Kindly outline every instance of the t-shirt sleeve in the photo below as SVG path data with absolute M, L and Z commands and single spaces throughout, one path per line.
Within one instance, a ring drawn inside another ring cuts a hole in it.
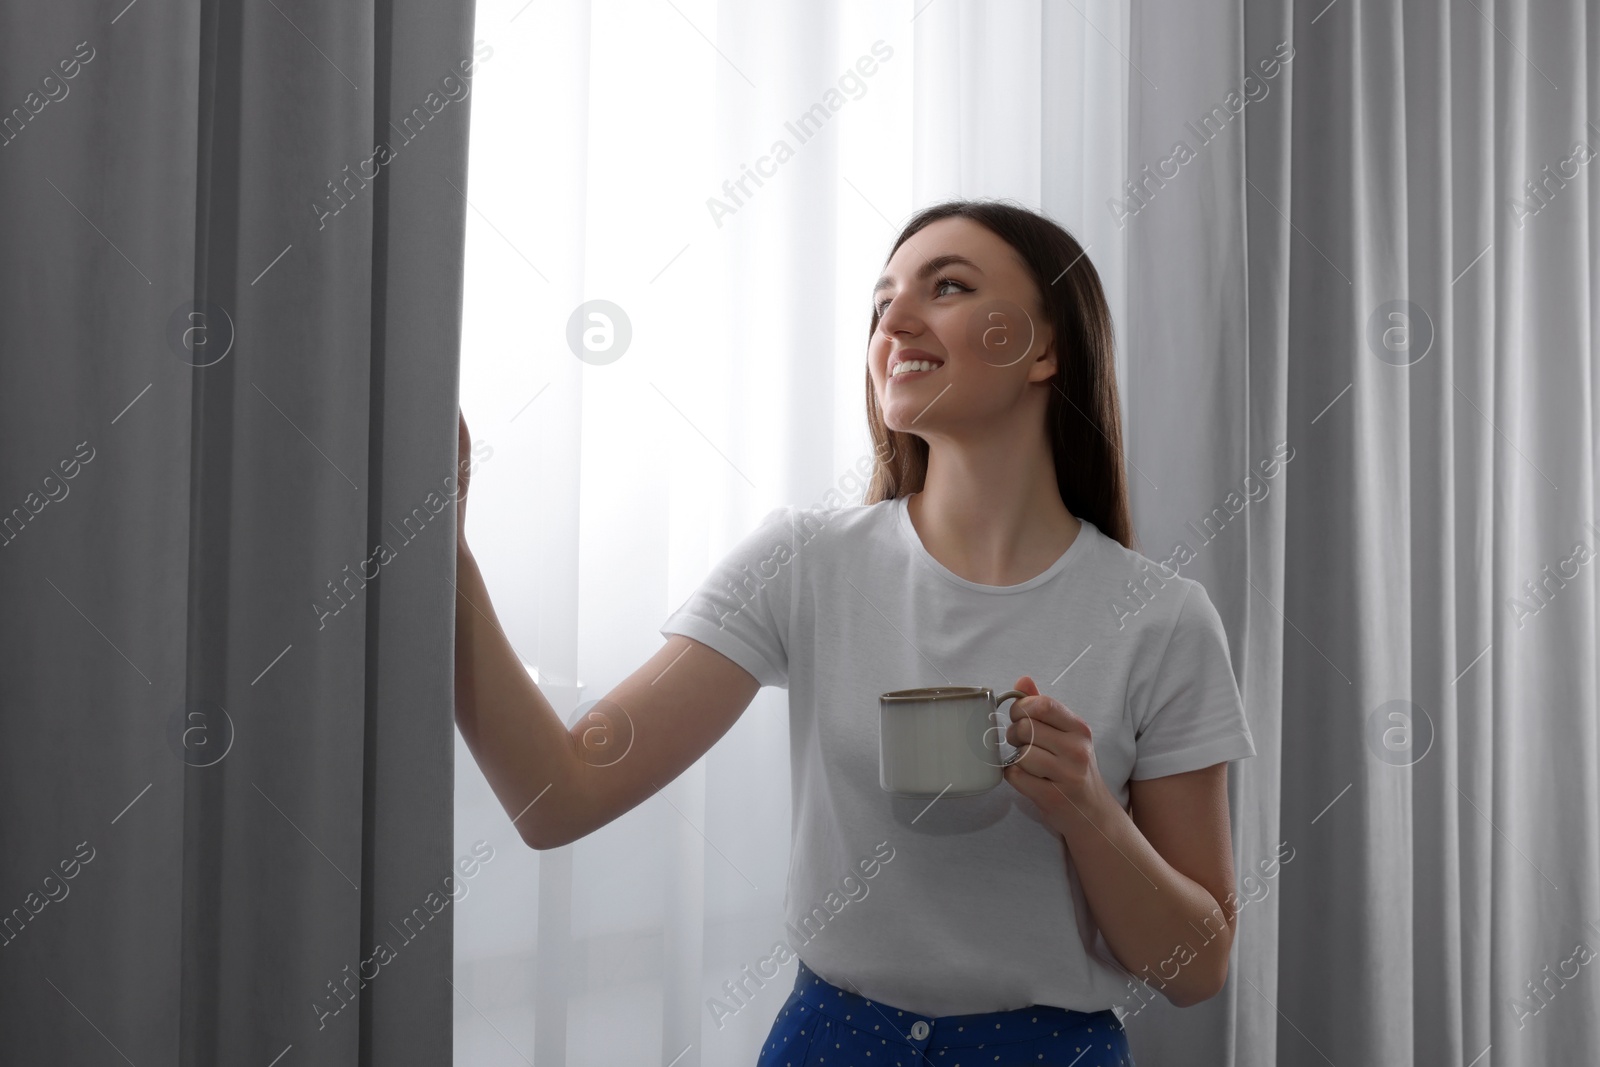
M 1135 761 L 1129 778 L 1139 780 L 1174 774 L 1256 755 L 1230 658 L 1227 637 L 1220 617 L 1201 584 L 1191 581 L 1169 639 L 1154 672 L 1144 712 L 1135 729 Z
M 669 616 L 659 631 L 664 635 L 681 634 L 701 642 L 728 657 L 755 677 L 761 685 L 787 688 L 789 607 L 792 597 L 794 544 L 791 505 L 775 508 L 731 550 L 681 606 Z

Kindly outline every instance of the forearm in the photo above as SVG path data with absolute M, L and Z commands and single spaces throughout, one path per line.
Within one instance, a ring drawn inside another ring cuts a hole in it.
M 1234 913 L 1225 911 L 1208 890 L 1167 863 L 1145 837 L 1126 810 L 1108 795 L 1099 806 L 1071 808 L 1058 828 L 1072 856 L 1093 917 L 1118 961 L 1136 976 L 1155 986 L 1174 1004 L 1185 1007 L 1215 995 L 1225 976 L 1234 930 Z
M 459 730 L 499 801 L 529 844 L 537 848 L 566 834 L 578 806 L 575 759 L 570 732 L 530 677 L 497 620 L 480 569 L 463 541 L 457 552 L 455 644 L 455 717 Z

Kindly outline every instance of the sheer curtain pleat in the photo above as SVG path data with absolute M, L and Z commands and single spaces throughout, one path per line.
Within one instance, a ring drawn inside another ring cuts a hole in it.
M 952 195 L 1009 196 L 1093 233 L 1109 263 L 1121 264 L 1104 198 L 1120 181 L 1124 88 L 1114 75 L 1126 37 L 1126 5 L 1096 0 L 1081 15 L 1044 4 L 577 4 L 535 9 L 484 0 L 479 29 L 498 51 L 475 90 L 462 396 L 470 427 L 496 448 L 475 478 L 470 533 L 509 638 L 571 723 L 660 646 L 659 624 L 773 505 L 859 495 L 858 463 L 870 453 L 861 386 L 870 290 L 900 224 L 926 202 Z M 540 1063 L 647 1062 L 749 1064 L 793 981 L 789 969 L 739 1000 L 728 991 L 781 937 L 791 814 L 785 693 L 767 689 L 707 756 L 631 813 L 567 848 L 514 857 L 458 914 L 457 1053 L 464 1062 L 526 1053 Z M 596 299 L 622 309 L 632 340 L 612 362 L 579 359 L 565 341 L 575 310 Z M 458 833 L 465 841 L 506 819 L 463 747 L 458 758 Z M 1069 68 L 1051 60 L 1060 41 L 1076 50 Z

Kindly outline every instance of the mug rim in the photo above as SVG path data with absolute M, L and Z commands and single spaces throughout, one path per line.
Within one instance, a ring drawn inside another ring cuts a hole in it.
M 991 694 L 992 690 L 985 686 L 939 686 L 917 688 L 893 691 L 881 694 L 879 703 L 919 703 L 931 701 L 967 699 Z

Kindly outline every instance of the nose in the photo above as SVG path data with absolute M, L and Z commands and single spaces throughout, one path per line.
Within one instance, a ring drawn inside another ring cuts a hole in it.
M 878 329 L 887 337 L 891 338 L 900 333 L 913 334 L 917 332 L 918 321 L 910 306 L 910 300 L 903 300 L 897 295 L 888 300 L 879 318 Z

